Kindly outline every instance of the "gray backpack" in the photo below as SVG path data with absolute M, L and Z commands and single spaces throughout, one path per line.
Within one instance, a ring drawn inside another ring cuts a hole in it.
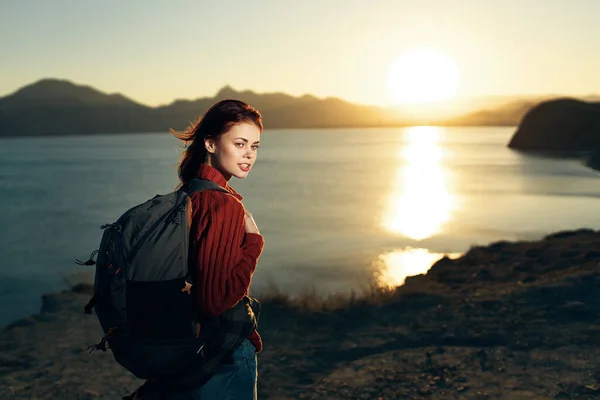
M 79 265 L 96 265 L 94 295 L 84 310 L 89 315 L 94 307 L 104 333 L 100 342 L 87 349 L 106 351 L 110 348 L 116 361 L 140 379 L 150 379 L 173 373 L 192 363 L 204 342 L 196 335 L 196 318 L 198 314 L 192 297 L 194 268 L 190 268 L 188 258 L 190 217 L 189 194 L 203 190 L 216 190 L 229 193 L 217 184 L 208 180 L 194 179 L 177 191 L 157 196 L 128 210 L 116 222 L 102 226 L 103 233 L 99 249 L 91 254 L 87 262 L 77 261 Z

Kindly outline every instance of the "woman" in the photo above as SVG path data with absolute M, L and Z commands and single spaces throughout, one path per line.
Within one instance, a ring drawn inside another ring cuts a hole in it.
M 247 177 L 255 162 L 263 127 L 260 113 L 242 101 L 232 100 L 223 100 L 210 107 L 197 123 L 180 133 L 172 131 L 175 136 L 186 143 L 187 147 L 178 169 L 182 186 L 196 178 L 212 181 L 226 189 L 228 193 L 212 190 L 195 192 L 190 195 L 192 210 L 190 233 L 190 255 L 197 266 L 196 277 L 192 290 L 198 308 L 208 320 L 219 320 L 235 308 L 239 308 L 247 298 L 251 279 L 265 242 L 252 216 L 242 205 L 242 196 L 227 184 L 232 177 L 243 179 Z M 183 392 L 161 391 L 168 399 L 236 399 L 241 400 L 257 398 L 257 365 L 256 354 L 262 350 L 262 341 L 255 324 L 250 324 L 250 329 L 242 330 L 239 339 L 234 337 L 235 346 L 227 345 L 225 357 L 219 358 L 218 365 L 207 382 L 200 382 L 197 388 Z M 215 360 L 224 347 L 217 329 L 214 340 L 209 339 L 203 356 Z M 152 398 L 147 389 L 139 389 L 134 398 Z

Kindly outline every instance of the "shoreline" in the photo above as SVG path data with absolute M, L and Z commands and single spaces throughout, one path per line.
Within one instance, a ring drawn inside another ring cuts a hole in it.
M 259 356 L 259 399 L 270 399 L 441 398 L 446 399 L 519 399 L 600 398 L 600 316 L 600 270 L 600 231 L 581 229 L 556 232 L 534 241 L 501 241 L 482 246 L 474 246 L 457 259 L 441 258 L 426 274 L 409 277 L 404 285 L 388 292 L 376 292 L 360 297 L 310 302 L 311 298 L 292 300 L 281 294 L 260 298 L 263 305 L 259 326 L 266 348 Z M 41 312 L 16 321 L 0 331 L 0 397 L 14 399 L 41 397 L 49 399 L 102 398 L 119 398 L 133 391 L 141 382 L 117 365 L 110 353 L 87 354 L 85 347 L 97 341 L 101 333 L 96 317 L 83 314 L 83 306 L 88 299 L 89 286 L 79 285 L 68 291 L 44 295 Z

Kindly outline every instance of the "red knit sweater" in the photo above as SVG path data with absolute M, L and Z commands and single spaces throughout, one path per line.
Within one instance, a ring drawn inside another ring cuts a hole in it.
M 203 164 L 198 172 L 197 177 L 215 182 L 230 192 L 232 195 L 210 190 L 192 193 L 191 243 L 192 249 L 198 257 L 197 299 L 197 305 L 210 316 L 218 315 L 232 307 L 247 294 L 251 280 L 264 245 L 264 239 L 260 234 L 245 233 L 245 210 L 241 201 L 243 197 L 230 187 L 221 173 L 213 167 Z M 256 329 L 248 338 L 259 353 L 262 349 L 262 340 Z

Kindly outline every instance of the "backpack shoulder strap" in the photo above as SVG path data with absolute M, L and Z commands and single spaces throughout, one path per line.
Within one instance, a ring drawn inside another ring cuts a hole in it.
M 219 191 L 230 194 L 230 192 L 213 181 L 202 179 L 196 178 L 198 179 L 193 179 L 188 182 L 182 186 L 181 190 L 189 195 L 195 192 L 206 190 L 214 190 Z

